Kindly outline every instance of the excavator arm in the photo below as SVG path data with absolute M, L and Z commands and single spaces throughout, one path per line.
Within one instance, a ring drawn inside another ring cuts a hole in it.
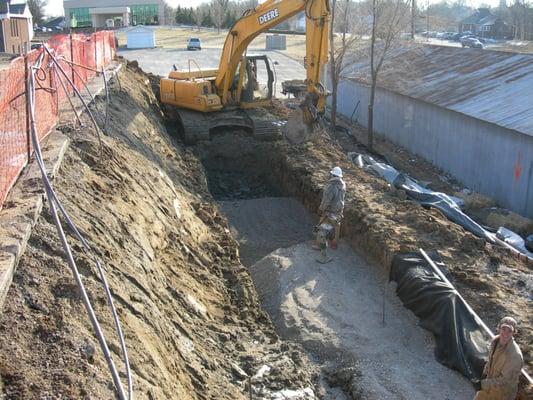
M 330 13 L 328 0 L 268 0 L 253 9 L 246 11 L 240 19 L 231 27 L 225 41 L 215 82 L 217 93 L 220 97 L 224 106 L 230 101 L 230 89 L 237 69 L 249 44 L 255 38 L 262 33 L 302 11 L 305 11 L 306 19 L 306 81 L 308 94 L 315 94 L 317 111 L 323 112 L 325 105 L 325 93 L 320 81 L 320 77 L 323 66 L 327 63 L 328 47 L 328 40 Z
M 174 106 L 181 124 L 184 140 L 188 143 L 209 139 L 211 132 L 223 127 L 239 127 L 263 138 L 274 137 L 279 134 L 279 126 L 267 121 L 253 120 L 240 111 L 269 104 L 272 94 L 273 75 L 268 64 L 266 56 L 246 56 L 246 49 L 253 39 L 270 28 L 304 10 L 306 17 L 306 97 L 298 109 L 294 111 L 281 131 L 291 143 L 300 143 L 322 130 L 321 116 L 325 108 L 326 92 L 320 81 L 321 73 L 327 61 L 330 12 L 328 0 L 269 0 L 246 12 L 230 29 L 225 41 L 218 70 L 202 70 L 197 64 L 198 70 L 191 70 L 193 61 L 189 60 L 189 71 L 171 71 L 168 76 L 160 80 L 160 94 L 162 103 Z M 268 85 L 268 93 L 264 97 L 256 92 L 257 65 L 260 61 L 267 65 Z

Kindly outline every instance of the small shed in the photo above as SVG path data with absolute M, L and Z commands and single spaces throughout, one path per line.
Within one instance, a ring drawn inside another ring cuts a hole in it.
M 155 33 L 153 29 L 142 25 L 138 25 L 130 28 L 126 30 L 127 47 L 128 49 L 151 48 L 155 48 Z
M 266 50 L 286 50 L 286 37 L 287 36 L 283 35 L 273 34 L 275 35 L 267 35 L 266 38 Z

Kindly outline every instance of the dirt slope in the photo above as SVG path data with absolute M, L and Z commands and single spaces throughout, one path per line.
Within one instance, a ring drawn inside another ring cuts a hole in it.
M 299 389 L 311 386 L 314 371 L 298 348 L 278 340 L 265 313 L 261 311 L 248 273 L 240 263 L 236 244 L 206 189 L 206 180 L 198 161 L 187 151 L 173 144 L 162 123 L 162 115 L 147 77 L 130 68 L 124 68 L 120 75 L 120 85 L 113 83 L 110 121 L 101 154 L 91 128 L 69 132 L 73 142 L 55 186 L 67 209 L 106 265 L 108 279 L 119 310 L 128 346 L 137 399 L 247 399 L 242 370 L 253 375 L 266 363 L 271 371 L 254 384 L 254 392 L 268 398 L 283 388 Z M 17 271 L 0 322 L 0 373 L 6 399 L 48 399 L 65 398 L 114 399 L 110 377 L 59 243 L 49 210 L 45 209 L 37 224 Z M 94 267 L 77 242 L 71 238 L 75 255 L 91 299 L 110 342 L 116 363 L 121 369 L 118 342 L 113 335 L 112 323 Z

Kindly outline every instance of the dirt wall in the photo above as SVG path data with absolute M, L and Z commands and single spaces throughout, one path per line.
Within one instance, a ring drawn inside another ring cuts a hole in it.
M 135 399 L 248 399 L 245 374 L 253 375 L 264 365 L 270 366 L 270 371 L 253 382 L 253 395 L 267 397 L 280 390 L 313 387 L 314 370 L 299 348 L 278 339 L 267 316 L 260 308 L 249 274 L 239 261 L 237 246 L 207 189 L 206 178 L 197 158 L 173 140 L 166 132 L 160 108 L 147 77 L 132 67 L 122 69 L 119 82 L 112 82 L 109 121 L 101 149 L 88 122 L 83 130 L 67 126 L 60 127 L 74 141 L 54 185 L 67 209 L 103 262 L 124 329 L 133 375 Z M 72 276 L 66 264 L 49 211 L 45 206 L 18 267 L 0 321 L 0 374 L 6 399 L 74 398 L 107 399 L 114 398 L 111 379 Z M 108 339 L 116 365 L 122 370 L 111 317 L 93 265 L 76 240 L 70 237 L 74 253 L 90 297 Z M 103 111 L 103 99 L 98 99 L 94 111 Z

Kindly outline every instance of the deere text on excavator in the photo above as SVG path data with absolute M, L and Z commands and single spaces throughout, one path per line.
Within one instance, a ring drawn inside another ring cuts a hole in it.
M 330 12 L 328 0 L 268 0 L 253 9 L 245 11 L 240 19 L 230 28 L 224 44 L 218 69 L 202 70 L 198 65 L 196 70 L 191 70 L 191 60 L 188 71 L 171 71 L 167 77 L 160 80 L 160 94 L 162 103 L 175 106 L 183 128 L 184 140 L 189 143 L 194 143 L 199 140 L 208 140 L 213 130 L 223 127 L 240 127 L 260 138 L 268 139 L 279 136 L 280 125 L 270 118 L 252 117 L 246 110 L 271 105 L 274 80 L 273 70 L 267 55 L 249 56 L 245 52 L 251 41 L 260 34 L 304 10 L 306 17 L 306 56 L 305 61 L 306 77 L 305 82 L 307 93 L 298 110 L 293 113 L 283 130 L 286 137 L 292 143 L 302 142 L 320 128 L 326 100 L 326 89 L 319 79 L 327 61 Z M 258 82 L 259 75 L 267 76 L 267 84 Z

